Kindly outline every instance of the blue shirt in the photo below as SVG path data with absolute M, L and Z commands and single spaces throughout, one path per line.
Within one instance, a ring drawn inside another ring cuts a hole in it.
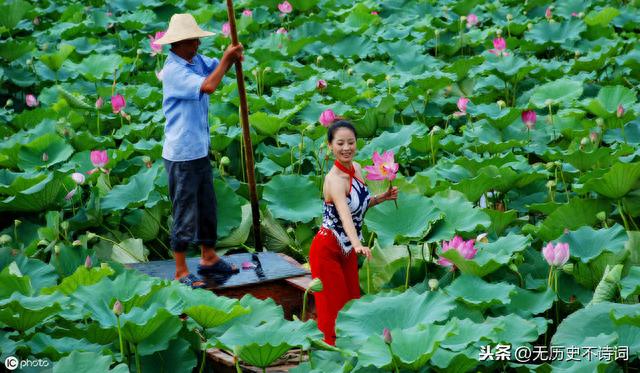
M 209 94 L 199 92 L 201 86 L 207 76 L 213 72 L 220 62 L 216 59 L 197 54 L 190 63 L 177 55 L 170 51 L 164 65 L 162 74 L 163 90 L 163 111 L 166 119 L 165 134 L 162 157 L 170 161 L 184 161 L 202 158 L 208 155 L 210 144 L 210 135 L 208 121 Z

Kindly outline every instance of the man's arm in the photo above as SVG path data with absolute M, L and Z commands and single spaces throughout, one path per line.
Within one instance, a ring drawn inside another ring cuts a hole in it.
M 207 76 L 201 86 L 200 91 L 203 93 L 211 94 L 216 90 L 224 75 L 231 67 L 235 62 L 242 59 L 243 46 L 240 44 L 236 46 L 230 45 L 229 46 L 224 53 L 219 64 L 211 74 Z

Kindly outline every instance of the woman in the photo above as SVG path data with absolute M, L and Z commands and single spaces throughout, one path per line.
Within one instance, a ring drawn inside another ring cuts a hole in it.
M 328 130 L 328 145 L 336 159 L 334 165 L 325 177 L 323 190 L 324 206 L 322 228 L 315 236 L 310 249 L 310 264 L 313 277 L 322 280 L 323 290 L 315 294 L 318 327 L 325 335 L 324 341 L 334 346 L 336 340 L 335 325 L 337 314 L 347 302 L 360 297 L 358 274 L 357 254 L 364 255 L 368 260 L 371 256 L 371 250 L 362 244 L 361 230 L 365 213 L 368 208 L 384 201 L 397 199 L 398 189 L 394 187 L 379 195 L 371 197 L 363 179 L 360 165 L 353 161 L 356 151 L 356 131 L 351 123 L 341 120 L 332 124 Z

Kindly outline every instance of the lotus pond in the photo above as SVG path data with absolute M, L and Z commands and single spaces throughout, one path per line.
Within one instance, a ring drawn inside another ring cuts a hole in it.
M 286 320 L 280 307 L 270 300 L 229 299 L 127 270 L 122 264 L 170 258 L 168 231 L 171 224 L 166 175 L 161 159 L 163 129 L 161 68 L 167 52 L 150 44 L 175 12 L 192 12 L 202 27 L 219 33 L 202 41 L 201 52 L 218 57 L 228 43 L 226 3 L 185 0 L 40 1 L 6 0 L 0 6 L 0 137 L 0 357 L 50 361 L 54 372 L 78 371 L 107 372 L 184 372 L 211 367 L 202 363 L 205 349 L 216 347 L 231 352 L 240 363 L 266 368 L 291 348 L 302 348 L 310 355 L 294 372 L 407 371 L 638 372 L 640 349 L 640 133 L 638 87 L 640 81 L 639 10 L 637 1 L 569 0 L 564 1 L 400 0 L 290 0 L 290 9 L 277 0 L 242 0 L 236 2 L 240 41 L 245 45 L 245 70 L 265 247 L 306 262 L 312 237 L 321 223 L 321 181 L 330 165 L 320 116 L 328 110 L 353 120 L 359 135 L 358 161 L 369 166 L 374 152 L 393 151 L 400 169 L 393 183 L 401 190 L 397 203 L 377 206 L 367 213 L 364 236 L 374 256 L 360 267 L 362 298 L 347 305 L 337 319 L 337 347 L 325 345 L 314 321 Z M 221 250 L 254 250 L 235 77 L 229 73 L 211 99 L 210 118 Z M 387 189 L 386 181 L 368 183 L 376 193 Z

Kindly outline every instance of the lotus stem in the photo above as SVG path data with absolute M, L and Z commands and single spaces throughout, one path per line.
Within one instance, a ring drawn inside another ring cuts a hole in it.
M 410 275 L 411 263 L 412 260 L 411 253 L 409 246 L 407 246 L 408 254 L 408 260 L 406 272 L 405 281 L 405 290 L 409 289 L 408 288 Z
M 629 226 L 627 221 L 623 210 L 619 199 L 617 202 L 618 209 L 621 217 L 623 221 L 624 227 L 625 225 L 625 230 L 630 231 Z
M 303 158 L 304 140 L 304 128 L 301 132 L 301 142 L 299 147 L 300 153 L 300 160 L 299 158 L 300 163 L 298 169 L 298 175 L 300 175 L 303 162 Z
M 555 303 L 555 320 L 556 326 L 558 325 L 560 320 L 559 317 L 559 306 L 558 304 L 560 300 L 560 296 L 558 294 L 558 279 L 559 275 L 557 271 L 559 270 L 555 269 L 554 274 L 554 282 L 555 292 L 558 298 Z
M 560 168 L 560 174 L 561 178 L 564 188 L 567 199 L 567 203 L 569 203 L 570 199 L 570 196 L 569 196 L 567 183 L 565 181 L 564 175 L 561 169 Z M 561 168 L 561 166 L 557 166 L 559 167 Z
M 135 350 L 135 354 L 136 372 L 138 373 L 142 373 L 141 367 L 139 354 L 138 351 L 138 347 L 136 344 L 134 348 Z
M 550 266 L 548 277 L 548 282 L 547 280 L 548 287 L 552 289 L 553 291 L 552 282 L 553 272 L 553 268 L 554 267 Z
M 303 296 L 303 306 L 301 314 L 301 321 L 304 321 L 306 317 L 306 309 L 307 305 L 309 288 L 307 288 L 304 293 Z
M 370 274 L 370 264 L 369 260 L 366 260 L 367 281 L 367 294 L 369 294 L 371 293 Z
M 399 370 L 397 366 L 395 358 L 393 353 L 392 348 L 390 344 L 387 344 L 389 351 L 391 355 L 392 363 L 394 368 L 394 372 L 397 373 L 399 372 Z
M 430 136 L 430 144 L 432 160 L 432 163 L 435 167 L 436 161 L 436 157 L 433 140 L 434 136 L 434 133 L 431 133 Z
M 119 316 L 115 316 L 117 317 L 117 327 L 119 338 L 120 349 L 121 355 L 121 362 L 125 363 L 126 365 L 126 358 L 125 356 L 123 339 L 121 329 L 121 325 Z
M 101 135 L 100 122 L 100 114 L 99 109 L 96 109 L 97 129 L 97 135 L 99 136 Z
M 202 359 L 199 370 L 199 373 L 202 373 L 205 365 L 206 359 L 206 346 L 202 348 Z M 206 331 L 203 327 L 202 333 L 198 333 L 198 334 L 205 344 L 207 340 L 206 337 Z
M 398 208 L 397 199 L 394 199 L 394 203 L 397 211 Z M 392 188 L 392 182 L 393 181 L 389 180 L 389 192 Z

